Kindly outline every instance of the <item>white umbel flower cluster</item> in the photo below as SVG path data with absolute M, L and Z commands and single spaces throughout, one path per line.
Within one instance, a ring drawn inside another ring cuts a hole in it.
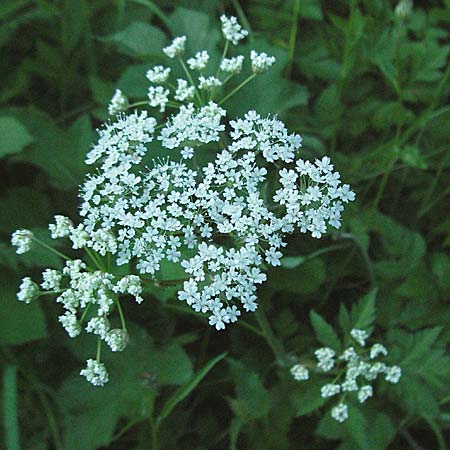
M 163 51 L 169 58 L 173 58 L 181 56 L 185 51 L 186 41 L 187 40 L 186 36 L 175 37 L 171 44 L 163 49 Z
M 80 375 L 86 377 L 87 381 L 96 386 L 101 386 L 105 385 L 108 381 L 109 377 L 108 378 L 108 373 L 104 364 L 100 362 L 95 360 L 89 359 L 87 362 L 87 366 L 85 369 L 81 370 Z
M 32 248 L 32 244 L 34 235 L 30 230 L 25 229 L 21 229 L 14 232 L 11 237 L 11 244 L 16 247 L 16 254 L 23 254 L 27 252 Z
M 274 64 L 276 60 L 274 56 L 269 56 L 264 52 L 258 54 L 257 52 L 252 50 L 250 54 L 251 63 L 253 72 L 256 74 L 264 73 Z
M 242 28 L 240 24 L 237 21 L 236 17 L 228 17 L 223 14 L 220 18 L 222 25 L 222 31 L 225 39 L 235 45 L 237 45 L 239 41 L 243 39 L 248 35 L 248 31 Z
M 150 83 L 147 100 L 130 104 L 124 94 L 117 90 L 109 109 L 116 116 L 99 130 L 99 139 L 87 154 L 86 164 L 96 166 L 80 187 L 80 223 L 75 225 L 65 216 L 55 216 L 55 222 L 49 226 L 52 238 L 69 238 L 73 250 L 84 250 L 84 257 L 73 259 L 67 257 L 63 270 L 46 269 L 42 275 L 42 291 L 28 278 L 24 279 L 17 298 L 27 303 L 40 295 L 55 295 L 63 310 L 58 320 L 72 338 L 84 331 L 94 334 L 114 352 L 123 350 L 129 340 L 119 297 L 130 294 L 138 304 L 143 301 L 142 279 L 157 286 L 164 281 L 164 264 L 177 265 L 185 274 L 178 282 L 177 298 L 208 317 L 209 324 L 219 331 L 237 321 L 244 312 L 253 312 L 258 308 L 257 289 L 267 278 L 265 271 L 270 266 L 279 266 L 288 235 L 299 231 L 319 238 L 332 227 L 340 228 L 343 205 L 356 197 L 347 184 L 341 185 L 340 177 L 327 157 L 310 162 L 301 158 L 301 135 L 289 132 L 277 117 L 263 117 L 253 110 L 238 119 L 225 121 L 225 102 L 258 73 L 266 71 L 275 61 L 274 57 L 252 51 L 248 78 L 219 100 L 214 96 L 221 95 L 232 77 L 243 70 L 244 55 L 228 56 L 229 42 L 236 44 L 247 35 L 235 18 L 221 16 L 222 30 L 226 41 L 219 67 L 209 68 L 210 56 L 206 50 L 199 51 L 185 62 L 182 58 L 186 50 L 186 36 L 177 37 L 162 51 L 170 58 L 177 58 L 188 79 L 176 78 L 176 85 L 170 79 L 172 68 L 159 65 L 148 69 L 146 76 Z M 96 360 L 89 360 L 82 374 L 95 385 L 104 385 L 108 377 L 98 352 Z M 12 237 L 12 242 L 22 254 L 29 249 L 32 236 L 25 230 L 19 230 Z M 326 350 L 318 351 L 319 367 L 325 371 L 333 370 L 335 355 Z M 160 124 L 144 109 L 150 106 L 167 115 Z M 299 380 L 306 380 L 310 373 L 300 365 L 291 373 Z M 116 310 L 121 322 L 121 328 L 112 328 L 114 321 L 110 316 Z M 164 159 L 155 156 L 155 149 L 164 151 Z M 143 105 L 144 110 L 127 111 Z M 173 113 L 167 113 L 167 108 L 177 108 Z M 396 379 L 393 371 L 388 378 Z
M 27 303 L 27 304 L 38 298 L 40 292 L 37 284 L 33 282 L 30 277 L 24 277 L 18 291 L 17 295 L 17 299 L 22 302 Z
M 360 329 L 351 329 L 350 336 L 355 340 L 359 347 L 350 346 L 339 355 L 332 349 L 327 347 L 319 348 L 314 352 L 317 359 L 317 368 L 324 373 L 332 372 L 334 380 L 324 384 L 321 389 L 321 398 L 328 398 L 337 396 L 341 393 L 341 398 L 336 406 L 332 407 L 331 414 L 336 421 L 343 422 L 348 418 L 348 406 L 343 402 L 346 395 L 351 392 L 356 392 L 356 397 L 361 404 L 373 395 L 373 388 L 370 383 L 375 381 L 379 375 L 384 375 L 385 381 L 393 384 L 398 383 L 401 377 L 401 368 L 397 366 L 389 366 L 382 362 L 373 360 L 379 357 L 389 355 L 383 344 L 375 343 L 369 349 L 365 349 L 366 342 L 370 335 L 368 331 Z M 297 364 L 291 368 L 291 374 L 296 381 L 308 380 L 308 372 L 304 366 Z
M 309 378 L 309 372 L 307 368 L 303 365 L 301 364 L 297 364 L 293 366 L 292 366 L 290 370 L 291 374 L 296 381 L 301 381 L 308 380 Z
M 209 55 L 207 51 L 200 51 L 192 58 L 188 59 L 187 62 L 191 70 L 196 70 L 201 71 L 205 69 L 209 60 Z

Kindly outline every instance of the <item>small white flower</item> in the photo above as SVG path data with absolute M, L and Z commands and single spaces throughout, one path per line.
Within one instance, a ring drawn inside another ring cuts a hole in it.
M 108 320 L 104 317 L 95 317 L 91 319 L 90 319 L 86 326 L 86 331 L 94 334 L 100 336 L 101 339 L 105 339 L 107 334 L 110 329 L 110 324 Z
M 118 352 L 122 351 L 127 347 L 129 340 L 129 335 L 125 330 L 121 329 L 113 329 L 108 331 L 105 337 L 105 341 L 110 348 L 114 352 Z
M 402 373 L 401 368 L 398 366 L 392 366 L 387 368 L 385 376 L 385 380 L 389 382 L 394 384 L 398 383 L 401 377 Z
M 29 304 L 39 296 L 39 288 L 37 284 L 33 282 L 30 277 L 26 277 L 22 279 L 22 282 L 19 288 L 19 292 L 17 294 L 17 299 L 22 302 Z
M 242 28 L 240 24 L 237 21 L 236 17 L 232 16 L 228 17 L 223 14 L 220 18 L 222 25 L 222 31 L 224 36 L 226 40 L 231 42 L 235 45 L 241 40 L 245 38 L 248 34 L 248 31 Z
M 346 404 L 341 403 L 336 406 L 332 408 L 331 413 L 332 418 L 341 423 L 348 419 L 348 408 Z
M 184 159 L 190 159 L 193 157 L 194 151 L 192 147 L 185 146 L 181 151 L 181 157 Z
M 166 68 L 160 65 L 152 68 L 147 71 L 146 76 L 149 81 L 156 84 L 161 84 L 165 82 L 168 78 L 171 71 L 171 69 L 170 68 Z
M 45 290 L 56 290 L 56 291 L 60 290 L 60 283 L 62 278 L 62 274 L 59 271 L 51 269 L 47 269 L 42 273 L 43 281 L 40 286 Z
M 325 372 L 329 371 L 334 367 L 335 361 L 334 362 L 335 351 L 330 348 L 326 347 L 315 350 L 315 355 L 318 360 L 318 362 L 317 366 Z
M 53 218 L 55 219 L 55 224 L 50 224 L 49 229 L 51 233 L 51 238 L 54 239 L 70 236 L 69 235 L 73 227 L 72 221 L 68 218 L 61 215 L 57 215 Z
M 297 365 L 292 366 L 290 370 L 291 373 L 293 377 L 296 381 L 301 381 L 308 380 L 309 378 L 309 372 L 307 368 L 303 365 L 299 364 L 295 364 Z
M 360 403 L 364 403 L 368 398 L 373 396 L 373 390 L 372 386 L 368 385 L 366 385 L 361 387 L 358 393 L 358 399 Z
M 358 386 L 355 379 L 352 377 L 347 377 L 347 379 L 343 382 L 341 386 L 343 392 L 351 392 L 356 391 L 358 390 Z
M 199 80 L 199 89 L 205 90 L 209 90 L 209 91 L 213 90 L 217 87 L 221 86 L 222 85 L 221 81 L 217 78 L 213 76 L 206 78 L 202 76 L 200 76 L 198 80 Z
M 382 345 L 378 343 L 377 343 L 373 345 L 370 350 L 370 359 L 374 359 L 378 357 L 380 355 L 387 356 L 388 354 L 387 349 Z
M 32 245 L 33 233 L 29 230 L 25 229 L 21 229 L 14 232 L 11 237 L 11 244 L 16 247 L 17 247 L 16 252 L 18 254 L 23 254 L 27 252 L 31 249 Z
M 87 359 L 87 366 L 85 369 L 81 370 L 80 375 L 86 377 L 87 381 L 96 386 L 101 386 L 105 385 L 108 381 L 108 374 L 106 368 L 104 364 L 98 361 L 91 359 Z
M 129 102 L 127 98 L 122 92 L 120 89 L 116 89 L 116 90 L 112 98 L 108 107 L 108 113 L 111 115 L 116 115 L 122 112 L 126 111 L 129 105 Z
M 159 107 L 159 112 L 164 112 L 166 108 L 166 104 L 168 103 L 169 90 L 165 89 L 161 86 L 150 86 L 148 93 L 149 102 L 150 106 L 155 107 Z
M 174 98 L 179 101 L 183 101 L 188 100 L 193 98 L 195 94 L 195 87 L 193 86 L 189 86 L 187 81 L 183 79 L 178 79 L 177 82 L 177 88 L 175 92 Z
M 168 57 L 173 58 L 174 58 L 183 54 L 185 50 L 186 38 L 186 36 L 180 36 L 182 37 L 178 37 L 174 38 L 171 44 L 163 49 L 163 51 Z
M 77 315 L 67 310 L 63 315 L 59 316 L 59 321 L 70 337 L 73 338 L 77 337 L 81 332 L 82 328 L 80 323 L 78 322 Z
M 205 69 L 209 60 L 209 56 L 208 52 L 203 50 L 196 53 L 194 57 L 187 60 L 187 64 L 188 64 L 191 70 L 196 70 L 201 71 Z
M 341 390 L 341 386 L 337 384 L 327 384 L 321 387 L 321 395 L 323 398 L 327 398 L 339 394 L 340 390 Z
M 250 56 L 252 67 L 252 71 L 256 74 L 264 73 L 274 64 L 276 60 L 274 56 L 269 56 L 264 52 L 259 54 L 252 49 Z
M 236 75 L 240 73 L 242 69 L 244 58 L 244 56 L 240 55 L 239 56 L 231 58 L 224 58 L 220 66 L 220 69 L 224 72 Z
M 368 339 L 369 335 L 367 331 L 359 329 L 351 329 L 350 334 L 360 346 L 364 347 L 367 339 Z

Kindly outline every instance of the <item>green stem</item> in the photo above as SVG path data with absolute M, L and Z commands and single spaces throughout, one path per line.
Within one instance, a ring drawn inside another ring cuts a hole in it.
M 86 247 L 86 249 L 85 247 L 86 252 L 94 264 L 100 271 L 102 271 L 106 272 L 106 271 L 101 261 L 96 254 Z
M 188 79 L 192 86 L 194 86 L 195 90 L 195 94 L 197 99 L 200 103 L 200 105 L 203 105 L 204 103 L 200 93 L 199 92 L 197 87 L 192 78 L 191 74 L 189 70 L 186 66 L 182 58 L 180 57 L 178 57 L 178 59 Z
M 158 450 L 158 438 L 159 424 L 154 421 L 153 416 L 150 420 L 151 436 L 151 441 L 152 445 L 151 450 Z
M 73 260 L 62 253 L 53 248 L 34 236 L 33 235 L 32 239 L 39 244 L 50 251 L 66 260 L 66 261 L 70 261 Z
M 88 311 L 89 311 L 90 307 L 92 304 L 93 303 L 88 303 L 83 312 L 81 317 L 79 321 L 80 324 L 82 324 L 86 316 Z
M 219 107 L 221 105 L 230 98 L 236 93 L 243 87 L 252 80 L 256 77 L 256 74 L 254 73 L 251 75 L 239 85 L 232 91 L 226 96 L 218 103 Z
M 97 348 L 96 358 L 97 362 L 100 362 L 101 352 L 101 339 L 102 338 L 98 337 Z
M 122 327 L 122 328 L 125 332 L 127 329 L 125 319 L 121 305 L 119 299 L 115 300 L 115 301 L 119 314 Z
M 300 0 L 294 0 L 292 15 L 293 15 L 289 41 L 289 56 L 288 60 L 289 60 L 287 71 L 287 74 L 291 79 L 292 73 L 294 59 L 295 49 L 297 35 L 298 23 L 298 19 L 300 8 Z
M 149 100 L 145 100 L 147 101 L 141 101 L 133 103 L 128 105 L 128 109 L 131 108 L 138 106 L 149 105 Z
M 217 78 L 220 71 L 220 67 L 222 63 L 226 56 L 229 46 L 229 42 L 228 39 L 225 43 L 224 49 L 222 54 L 221 57 L 220 62 L 217 69 L 215 76 Z

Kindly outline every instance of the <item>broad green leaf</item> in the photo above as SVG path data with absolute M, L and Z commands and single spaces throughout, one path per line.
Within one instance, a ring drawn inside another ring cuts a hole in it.
M 184 350 L 177 345 L 173 345 L 166 348 L 156 351 L 153 357 L 152 370 L 156 376 L 157 382 L 164 385 L 166 384 L 181 385 L 188 382 L 188 381 L 192 376 L 192 364 L 190 359 Z
M 211 18 L 204 12 L 178 7 L 170 17 L 170 26 L 173 36 L 187 35 L 187 49 L 192 53 L 196 52 L 202 49 L 208 50 L 213 61 L 219 54 L 216 47 L 220 37 L 220 33 L 218 28 L 215 23 L 212 23 Z
M 229 362 L 235 383 L 236 398 L 229 400 L 230 405 L 236 416 L 244 423 L 260 418 L 265 417 L 269 412 L 271 404 L 269 393 L 264 387 L 260 378 L 257 373 L 245 367 L 242 363 L 231 360 Z
M 165 34 L 159 29 L 147 23 L 141 22 L 133 22 L 123 30 L 103 38 L 106 42 L 110 42 L 118 46 L 119 50 L 126 54 L 136 57 L 147 58 L 154 56 L 160 56 L 163 47 L 164 47 L 167 40 Z
M 71 52 L 77 45 L 84 35 L 85 37 L 88 30 L 89 20 L 89 6 L 86 0 L 79 0 L 75 1 L 69 0 L 63 0 L 62 17 L 62 39 L 65 52 Z
M 15 157 L 21 160 L 39 166 L 47 173 L 53 186 L 62 189 L 76 189 L 82 181 L 87 168 L 84 161 L 94 137 L 89 117 L 85 115 L 80 116 L 66 131 L 61 128 L 46 114 L 33 108 L 15 109 L 15 114 L 27 126 L 34 138 L 34 142 L 26 149 Z
M 0 281 L 0 327 L 1 331 L 0 336 L 0 345 L 18 345 L 47 337 L 46 321 L 40 305 L 40 299 L 28 304 L 17 301 L 16 294 L 19 288 L 20 280 L 12 273 L 8 271 L 3 271 Z
M 323 261 L 319 257 L 305 262 L 294 269 L 290 270 L 279 268 L 271 269 L 268 277 L 270 281 L 270 287 L 274 290 L 279 290 L 296 293 L 301 293 L 308 294 L 313 292 L 318 289 L 321 284 L 326 280 L 326 267 Z
M 341 342 L 333 328 L 318 314 L 312 310 L 310 312 L 310 317 L 311 323 L 314 329 L 316 336 L 318 340 L 322 345 L 327 346 L 331 348 L 337 352 L 339 352 L 341 347 Z
M 0 196 L 0 209 L 3 213 L 0 216 L 0 228 L 3 232 L 10 233 L 19 228 L 32 228 L 41 225 L 46 226 L 51 219 L 51 210 L 48 196 L 36 189 L 24 187 L 10 188 L 4 196 Z
M 7 117 L 0 117 L 0 158 L 9 154 L 17 153 L 21 151 L 34 140 L 33 138 L 29 133 L 27 129 L 15 118 L 6 116 Z
M 207 363 L 198 373 L 193 376 L 193 378 L 175 392 L 165 403 L 158 417 L 158 422 L 160 422 L 170 414 L 174 407 L 190 394 L 204 378 L 214 366 L 218 363 L 228 354 L 222 353 Z

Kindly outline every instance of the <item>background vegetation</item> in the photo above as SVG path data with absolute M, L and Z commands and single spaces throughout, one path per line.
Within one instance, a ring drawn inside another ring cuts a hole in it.
M 0 329 L 3 427 L 0 438 L 8 450 L 32 450 L 151 449 L 151 418 L 170 412 L 169 398 L 178 402 L 159 429 L 160 449 L 320 450 L 447 449 L 450 432 L 449 359 L 450 235 L 449 195 L 450 91 L 449 42 L 450 0 L 417 1 L 408 15 L 395 10 L 396 3 L 385 0 L 336 1 L 332 0 L 165 1 L 135 0 L 2 0 L 0 11 L 1 82 L 0 87 Z M 116 86 L 131 96 L 142 96 L 146 89 L 145 69 L 162 61 L 161 49 L 172 35 L 187 34 L 194 47 L 214 47 L 218 37 L 218 16 L 225 11 L 236 16 L 253 33 L 248 45 L 272 53 L 279 59 L 275 68 L 246 88 L 230 107 L 235 115 L 253 107 L 263 113 L 278 113 L 290 128 L 304 136 L 304 156 L 310 158 L 329 153 L 345 181 L 357 192 L 357 200 L 345 212 L 343 230 L 318 241 L 301 235 L 292 237 L 282 269 L 273 270 L 259 296 L 277 337 L 268 343 L 261 335 L 254 316 L 247 314 L 247 327 L 237 325 L 217 334 L 204 318 L 189 314 L 174 300 L 173 290 L 154 289 L 143 305 L 126 305 L 127 315 L 134 324 L 129 349 L 107 361 L 112 381 L 104 388 L 94 388 L 77 374 L 93 346 L 88 337 L 71 341 L 55 321 L 59 308 L 50 301 L 26 306 L 14 299 L 20 277 L 48 266 L 61 266 L 57 257 L 38 249 L 17 260 L 8 238 L 15 228 L 29 227 L 47 240 L 46 226 L 55 212 L 77 218 L 77 188 L 86 170 L 83 161 L 100 123 L 107 118 L 105 110 Z M 320 345 L 308 316 L 312 308 L 335 327 L 366 313 L 371 321 L 376 310 L 375 337 L 390 350 L 390 362 L 401 365 L 404 375 L 399 385 L 377 387 L 375 396 L 361 407 L 352 404 L 348 421 L 341 425 L 332 420 L 317 393 L 317 385 L 295 383 L 279 357 L 280 352 L 293 359 Z M 358 300 L 375 288 L 370 311 L 358 310 Z

